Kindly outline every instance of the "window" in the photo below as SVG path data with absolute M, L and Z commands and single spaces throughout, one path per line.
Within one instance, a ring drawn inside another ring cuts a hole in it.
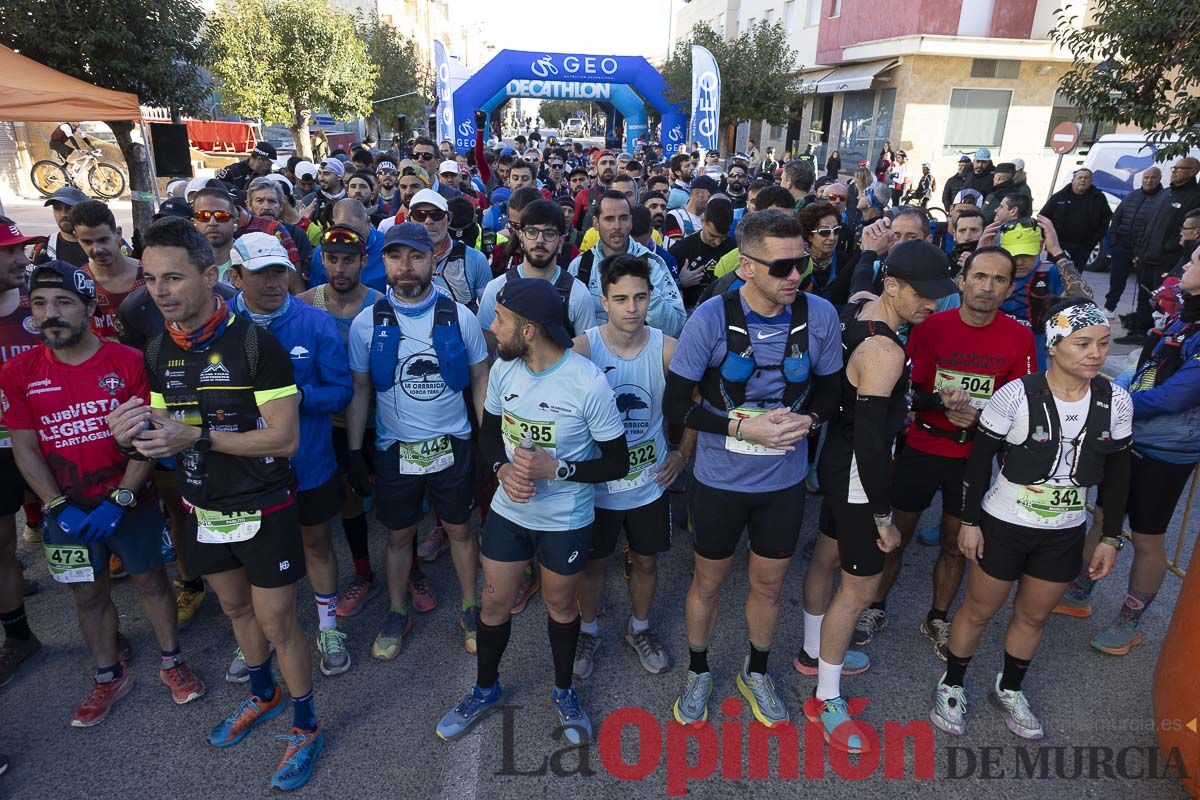
M 790 33 L 794 22 L 795 6 L 796 5 L 795 0 L 787 0 L 784 6 L 783 16 L 782 20 L 786 31 Z
M 719 13 L 717 19 L 717 24 L 716 28 L 719 35 L 724 36 L 725 32 L 725 13 Z
M 805 26 L 810 27 L 819 26 L 821 7 L 823 0 L 807 0 L 808 5 Z
M 1015 79 L 1019 78 L 1020 61 L 1012 60 L 983 59 L 972 59 L 971 78 Z
M 1008 90 L 986 89 L 952 89 L 944 146 L 946 150 L 954 151 L 983 147 L 999 147 L 1002 141 L 1012 92 Z
M 829 17 L 833 18 L 840 17 L 842 4 L 842 0 L 833 0 L 832 12 Z

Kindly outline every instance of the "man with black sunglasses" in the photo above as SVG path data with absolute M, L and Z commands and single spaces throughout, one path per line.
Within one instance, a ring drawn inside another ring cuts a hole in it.
M 439 156 L 436 144 L 433 140 L 426 137 L 417 137 L 411 150 L 413 159 L 433 178 L 431 188 L 436 191 L 448 200 L 463 194 L 458 188 L 438 181 L 435 175 L 438 164 Z
M 830 302 L 800 292 L 801 277 L 807 263 L 799 223 L 789 212 L 763 211 L 747 214 L 738 230 L 741 274 L 746 282 L 737 290 L 709 300 L 697 308 L 682 332 L 667 377 L 663 408 L 668 422 L 699 430 L 695 466 L 697 485 L 691 508 L 694 534 L 694 577 L 685 603 L 690 657 L 684 688 L 674 705 L 674 719 L 683 724 L 705 719 L 713 684 L 707 651 L 716 623 L 717 601 L 730 573 L 742 531 L 749 528 L 750 552 L 748 567 L 750 591 L 745 603 L 750 650 L 737 675 L 737 686 L 758 721 L 769 726 L 787 721 L 788 712 L 766 668 L 779 613 L 779 598 L 797 542 L 803 516 L 808 456 L 805 436 L 837 412 L 839 372 L 842 362 L 837 314 Z M 698 387 L 703 402 L 692 399 Z

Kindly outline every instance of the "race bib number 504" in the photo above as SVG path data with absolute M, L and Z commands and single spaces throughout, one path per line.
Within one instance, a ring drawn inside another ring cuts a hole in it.
M 964 389 L 968 396 L 971 407 L 980 410 L 984 407 L 995 391 L 996 376 L 992 375 L 962 372 L 939 368 L 936 372 L 934 384 L 935 389 L 940 389 L 952 387 Z

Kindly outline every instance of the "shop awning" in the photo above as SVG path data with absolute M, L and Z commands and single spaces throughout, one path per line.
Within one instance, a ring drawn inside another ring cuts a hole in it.
M 801 84 L 798 91 L 801 93 L 809 93 L 816 92 L 820 81 L 830 75 L 835 70 L 830 68 L 826 68 L 800 74 Z
M 0 120 L 64 122 L 86 120 L 138 120 L 141 116 L 138 97 L 132 94 L 107 90 L 67 75 L 21 55 L 6 47 L 0 46 Z
M 887 59 L 878 61 L 853 64 L 834 69 L 827 75 L 818 81 L 816 91 L 821 94 L 868 90 L 878 75 L 899 65 L 899 59 Z

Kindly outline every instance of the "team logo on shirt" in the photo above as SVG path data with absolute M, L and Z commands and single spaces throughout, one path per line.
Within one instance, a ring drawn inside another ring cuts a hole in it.
M 616 407 L 621 416 L 626 432 L 627 440 L 632 441 L 640 440 L 648 430 L 652 413 L 653 404 L 649 394 L 642 387 L 632 384 L 623 384 L 614 388 Z
M 446 387 L 440 372 L 439 360 L 434 352 L 422 352 L 410 356 L 402 362 L 400 372 L 400 385 L 405 394 L 418 401 L 430 401 L 436 399 L 445 391 Z
M 22 322 L 22 326 L 26 332 L 36 335 L 40 332 L 32 317 L 26 317 Z
M 125 382 L 119 376 L 114 373 L 110 373 L 101 377 L 98 381 L 98 385 L 108 391 L 110 395 L 115 396 L 118 390 L 125 388 Z
M 219 353 L 211 353 L 207 359 L 208 363 L 206 367 L 200 372 L 199 379 L 199 383 L 227 383 L 230 379 L 230 374 Z

